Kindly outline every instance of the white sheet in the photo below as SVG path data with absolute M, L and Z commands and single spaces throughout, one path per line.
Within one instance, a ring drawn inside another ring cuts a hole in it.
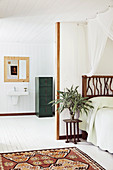
M 95 133 L 95 139 L 96 139 L 94 144 L 100 147 L 100 148 L 104 150 L 108 150 L 109 152 L 113 153 L 113 108 L 102 108 L 103 109 L 99 109 L 97 112 L 94 125 Z
M 87 131 L 88 135 L 87 141 L 92 143 L 97 146 L 98 146 L 102 149 L 107 150 L 112 153 L 113 153 L 113 132 L 112 134 L 113 126 L 113 97 L 98 97 L 96 98 L 92 98 L 92 103 L 94 107 L 94 109 L 87 114 L 89 115 L 85 115 L 83 112 L 80 117 L 80 119 L 84 122 L 80 124 L 80 129 L 85 130 Z

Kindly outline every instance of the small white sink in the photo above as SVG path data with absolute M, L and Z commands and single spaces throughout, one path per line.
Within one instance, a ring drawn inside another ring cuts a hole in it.
M 8 92 L 9 97 L 10 96 L 16 96 L 29 95 L 29 92 L 28 91 L 24 92 L 26 91 L 12 91 L 14 90 Z
M 29 94 L 29 92 L 28 91 L 24 92 L 26 91 L 17 91 L 11 90 L 13 91 L 9 91 L 8 94 L 10 97 L 11 95 L 12 103 L 13 105 L 17 105 L 19 97 L 20 96 L 30 95 Z

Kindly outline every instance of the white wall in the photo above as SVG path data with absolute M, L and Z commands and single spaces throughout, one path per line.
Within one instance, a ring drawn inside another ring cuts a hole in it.
M 60 38 L 61 36 L 60 41 L 61 46 L 60 51 L 60 90 L 65 90 L 63 89 L 67 87 L 69 88 L 73 85 L 74 87 L 79 86 L 79 90 L 81 93 L 81 86 L 82 78 L 81 78 L 83 73 L 87 73 L 88 72 L 87 59 L 88 61 L 87 48 L 87 25 L 79 25 L 75 23 L 61 23 L 61 27 L 60 29 L 61 31 Z M 60 115 L 60 134 L 63 135 L 65 134 L 65 124 L 63 121 L 63 119 L 67 118 L 71 118 L 70 117 L 68 110 L 64 110 Z
M 87 44 L 87 25 L 78 25 L 75 23 L 61 23 L 61 37 L 60 44 L 61 42 L 60 55 L 61 60 L 60 63 L 60 75 L 61 73 L 60 82 L 60 90 L 64 90 L 64 88 L 69 87 L 72 85 L 81 87 L 79 89 L 80 93 L 82 90 L 82 74 L 85 74 L 90 72 L 89 67 L 88 51 Z M 112 75 L 113 73 L 113 41 L 112 41 L 108 39 L 104 53 L 101 59 L 96 72 L 95 74 L 97 74 L 108 75 L 106 74 Z M 64 110 L 60 115 L 60 135 L 65 135 L 65 124 L 63 121 L 63 119 L 70 118 L 70 116 L 68 110 Z
M 88 60 L 87 41 L 87 25 L 79 25 L 75 23 L 61 23 L 61 36 L 60 41 L 61 45 L 60 52 L 60 76 L 61 74 L 60 81 L 60 87 L 62 91 L 65 87 L 69 87 L 72 85 L 76 86 L 79 85 L 80 87 L 80 92 L 81 90 L 81 77 L 82 73 L 87 73 L 89 68 L 88 65 Z M 87 64 L 87 68 L 86 66 Z
M 0 43 L 0 113 L 21 113 L 35 112 L 35 77 L 40 75 L 41 76 L 45 75 L 54 76 L 54 45 L 52 44 L 31 44 L 7 43 Z M 30 68 L 30 82 L 26 83 L 19 82 L 4 82 L 4 56 L 13 56 L 28 57 L 30 58 L 29 62 Z M 23 96 L 19 97 L 19 100 L 17 105 L 13 105 L 12 103 L 11 96 L 9 96 L 7 95 L 8 91 L 9 91 L 14 88 L 14 85 L 17 89 L 21 89 L 25 87 L 28 87 L 30 93 L 31 94 L 27 96 Z

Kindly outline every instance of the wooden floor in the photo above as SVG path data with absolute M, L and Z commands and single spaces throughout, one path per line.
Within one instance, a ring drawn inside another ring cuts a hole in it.
M 12 117 L 5 116 L 7 117 L 0 117 L 0 153 L 6 152 L 21 151 L 34 150 L 50 148 L 57 148 L 72 147 L 76 146 L 77 147 L 86 153 L 90 156 L 100 164 L 107 170 L 113 170 L 113 154 L 103 151 L 96 147 L 85 141 L 83 141 L 75 145 L 76 144 L 70 143 L 65 143 L 65 140 L 61 140 L 59 141 L 55 140 L 55 119 L 54 117 L 48 118 L 39 118 L 35 116 L 18 116 Z

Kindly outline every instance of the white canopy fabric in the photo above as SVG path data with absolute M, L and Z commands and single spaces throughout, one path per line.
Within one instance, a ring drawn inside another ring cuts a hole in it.
M 93 75 L 95 72 L 98 66 L 100 59 L 101 58 L 104 51 L 104 50 L 107 40 L 108 36 L 112 41 L 113 39 L 113 8 L 110 7 L 106 12 L 98 14 L 97 17 L 96 17 L 88 22 L 88 47 L 89 51 L 90 67 L 90 73 L 87 75 L 89 76 Z
M 113 1 L 111 0 L 58 0 L 0 0 L 0 42 L 9 42 L 38 43 L 50 43 L 54 41 L 55 27 L 56 26 L 54 26 L 56 22 L 82 22 L 86 21 L 86 18 L 91 18 L 95 16 L 97 12 L 100 12 L 104 10 L 110 5 L 112 5 Z
M 90 74 L 89 72 L 88 76 L 92 76 L 95 72 L 99 63 L 101 57 L 105 47 L 107 39 L 107 36 L 106 35 L 96 20 L 94 20 L 88 23 L 88 46 L 89 56 Z
M 107 11 L 98 15 L 97 18 L 97 20 L 101 27 L 101 30 L 102 28 L 104 32 L 107 36 L 108 37 L 112 40 L 113 40 L 113 6 L 111 7 L 109 7 Z

